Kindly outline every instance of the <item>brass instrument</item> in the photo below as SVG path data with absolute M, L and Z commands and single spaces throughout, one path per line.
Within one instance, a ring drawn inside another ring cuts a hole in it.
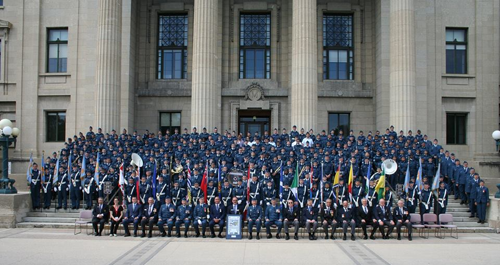
M 172 170 L 171 168 L 171 174 L 180 174 L 183 170 L 183 169 L 182 165 L 179 165 L 175 167 L 175 170 Z

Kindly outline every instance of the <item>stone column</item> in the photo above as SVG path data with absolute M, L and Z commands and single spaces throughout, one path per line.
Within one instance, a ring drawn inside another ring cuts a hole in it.
M 216 126 L 220 126 L 221 112 L 221 96 L 220 73 L 218 66 L 218 62 L 220 59 L 218 55 L 218 24 L 219 20 L 218 16 L 219 0 L 195 0 L 194 9 L 193 42 L 192 88 L 191 109 L 191 125 L 197 127 L 200 132 L 202 127 L 206 127 L 209 132 Z
M 390 3 L 390 116 L 390 123 L 394 126 L 397 131 L 402 130 L 406 133 L 409 129 L 416 130 L 416 84 L 415 80 L 416 70 L 415 38 L 414 33 L 415 22 L 414 7 L 414 0 L 391 0 Z
M 293 0 L 293 13 L 292 52 L 291 103 L 290 107 L 291 115 L 291 125 L 297 125 L 299 129 L 303 128 L 307 131 L 310 129 L 316 129 L 317 124 L 318 80 L 317 33 L 317 0 Z
M 96 126 L 102 128 L 104 132 L 108 132 L 112 129 L 119 130 L 120 120 L 120 87 L 121 81 L 120 77 L 121 71 L 121 41 L 122 19 L 122 0 L 99 0 L 98 30 L 97 47 L 96 78 Z

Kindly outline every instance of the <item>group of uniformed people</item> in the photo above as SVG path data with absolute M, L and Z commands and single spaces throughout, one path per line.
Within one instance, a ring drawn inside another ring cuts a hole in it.
M 57 199 L 57 208 L 68 208 L 68 196 L 73 209 L 79 209 L 82 197 L 88 210 L 98 198 L 108 199 L 117 194 L 124 199 L 124 205 L 133 205 L 132 212 L 127 208 L 124 212 L 123 223 L 133 223 L 135 228 L 143 222 L 143 216 L 171 230 L 178 220 L 171 216 L 191 219 L 177 224 L 202 226 L 202 231 L 208 223 L 212 231 L 215 225 L 224 226 L 224 213 L 231 211 L 228 207 L 236 201 L 237 211 L 246 211 L 250 226 L 260 232 L 261 222 L 280 227 L 279 218 L 286 234 L 290 225 L 295 225 L 295 219 L 312 231 L 319 225 L 313 221 L 326 209 L 335 208 L 334 216 L 320 221 L 339 221 L 338 212 L 344 211 L 342 206 L 346 201 L 353 217 L 358 215 L 356 211 L 362 207 L 364 199 L 369 209 L 376 209 L 383 200 L 390 209 L 397 197 L 402 198 L 408 213 L 416 213 L 417 206 L 421 214 L 430 212 L 445 213 L 449 195 L 453 195 L 464 204 L 468 203 L 472 216 L 477 214 L 480 222 L 485 222 L 485 208 L 489 201 L 488 191 L 476 172 L 440 146 L 437 140 L 431 141 L 419 131 L 414 136 L 412 131 L 396 133 L 392 126 L 383 134 L 378 131 L 365 136 L 361 130 L 356 138 L 352 130 L 346 137 L 342 131 L 316 134 L 312 131 L 297 130 L 295 126 L 289 134 L 284 128 L 280 134 L 276 128 L 273 134 L 238 135 L 234 132 L 219 133 L 216 127 L 211 134 L 204 127 L 200 134 L 195 127 L 190 134 L 185 128 L 182 135 L 178 131 L 154 134 L 147 131 L 142 136 L 135 132 L 130 134 L 124 129 L 121 135 L 113 131 L 104 135 L 100 128 L 96 134 L 90 126 L 89 132 L 69 138 L 59 155 L 55 152 L 45 160 L 42 171 L 34 162 L 31 171 L 31 188 L 33 207 L 49 209 L 52 199 Z M 375 186 L 381 174 L 382 162 L 387 159 L 392 159 L 398 163 L 398 172 L 387 176 L 386 191 L 381 201 Z M 393 188 L 404 183 L 407 170 L 412 178 L 409 187 L 401 194 L 394 194 Z M 433 196 L 430 186 L 439 167 L 440 187 L 437 191 L 438 197 Z M 145 163 L 138 171 L 131 163 L 131 153 L 137 153 Z M 285 218 L 289 200 L 293 202 L 298 218 Z M 213 216 L 221 217 L 215 220 L 205 219 L 195 213 L 209 213 L 218 203 Z M 245 172 L 236 184 L 228 177 L 231 171 Z M 348 178 L 352 167 L 354 182 L 352 193 L 348 191 Z M 151 198 L 155 206 L 151 211 L 156 211 L 153 217 L 147 208 L 147 215 L 143 206 L 150 204 Z M 333 185 L 335 173 L 341 175 L 338 184 Z M 105 195 L 104 186 L 112 187 L 112 192 Z M 273 213 L 267 211 L 270 206 L 280 208 Z M 178 213 L 178 208 L 187 207 L 183 215 Z M 126 183 L 120 183 L 120 171 Z M 350 225 L 352 220 L 342 220 L 342 228 L 345 221 Z M 303 211 L 311 206 L 316 211 Z M 298 174 L 298 184 L 292 183 Z M 123 195 L 119 190 L 119 183 L 123 188 Z M 356 225 L 363 226 L 355 217 Z

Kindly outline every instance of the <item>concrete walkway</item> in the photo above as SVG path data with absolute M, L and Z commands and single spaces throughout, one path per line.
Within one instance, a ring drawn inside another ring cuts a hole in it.
M 420 264 L 498 264 L 498 250 L 500 246 L 500 234 L 460 234 L 460 239 L 438 239 L 431 236 L 429 239 L 422 239 L 415 236 L 412 242 L 405 240 L 363 240 L 349 241 L 319 239 L 315 242 L 304 239 L 287 241 L 274 239 L 228 241 L 224 239 L 180 238 L 165 238 L 155 237 L 150 239 L 115 237 L 96 237 L 83 234 L 73 236 L 73 230 L 53 229 L 0 229 L 0 252 L 1 264 L 166 264 L 301 264 Z

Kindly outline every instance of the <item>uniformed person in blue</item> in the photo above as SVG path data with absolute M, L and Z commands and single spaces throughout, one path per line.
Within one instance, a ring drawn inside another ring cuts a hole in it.
M 379 200 L 379 204 L 375 207 L 374 212 L 374 217 L 377 221 L 379 225 L 379 229 L 382 235 L 383 239 L 389 239 L 389 236 L 392 232 L 394 228 L 395 224 L 393 218 L 390 208 L 385 205 L 385 201 L 386 200 L 383 199 Z M 387 233 L 385 233 L 385 226 L 389 227 Z
M 271 200 L 271 204 L 266 207 L 265 212 L 265 224 L 267 236 L 268 239 L 272 238 L 271 230 L 271 226 L 275 225 L 277 228 L 276 238 L 280 240 L 280 235 L 283 224 L 282 222 L 283 218 L 281 207 L 276 204 L 276 200 L 277 199 L 273 198 Z M 268 186 L 272 187 L 272 183 L 270 186 L 268 183 Z
M 123 228 L 124 228 L 125 236 L 126 237 L 130 236 L 130 231 L 129 233 L 128 225 L 133 222 L 134 233 L 134 237 L 137 237 L 137 234 L 138 226 L 141 220 L 142 216 L 142 207 L 138 202 L 137 197 L 132 197 L 131 202 L 131 203 L 127 205 L 127 209 L 122 222 Z
M 285 233 L 285 239 L 288 240 L 290 239 L 289 232 L 289 227 L 293 225 L 294 227 L 294 239 L 298 241 L 298 234 L 300 218 L 301 218 L 300 213 L 299 207 L 294 205 L 294 201 L 290 199 L 283 204 L 282 205 L 283 218 L 283 222 Z
M 475 173 L 474 176 L 473 181 L 472 179 L 470 183 L 471 187 L 470 202 L 469 209 L 471 213 L 472 214 L 468 217 L 472 218 L 476 217 L 477 210 L 477 206 L 475 205 L 475 201 L 477 194 L 477 189 L 479 186 L 480 178 L 478 173 Z
M 370 180 L 369 183 L 368 191 L 366 197 L 368 204 L 368 205 L 370 208 L 375 207 L 378 203 L 378 195 L 376 190 L 375 189 L 375 182 L 372 180 Z
M 307 206 L 305 206 L 302 210 L 302 218 L 307 232 L 310 240 L 316 240 L 317 238 L 315 235 L 318 225 L 318 207 L 314 207 L 312 199 L 308 199 L 307 202 Z
M 87 170 L 85 179 L 83 181 L 83 190 L 82 188 L 85 205 L 86 203 L 85 208 L 86 210 L 90 210 L 92 208 L 93 200 L 92 198 L 96 190 L 96 187 L 94 183 L 94 177 L 92 173 L 93 172 L 88 171 Z
M 416 212 L 416 208 L 418 204 L 419 194 L 418 188 L 413 184 L 416 184 L 412 181 L 410 181 L 409 185 L 408 190 L 404 195 L 406 203 L 406 206 L 411 214 Z
M 192 187 L 190 193 L 191 191 L 192 204 L 194 207 L 198 203 L 200 198 L 205 197 L 202 190 L 197 182 L 195 182 L 194 185 L 194 187 Z M 177 194 L 172 194 L 172 196 L 175 196 Z M 177 201 L 173 204 L 176 204 L 177 206 Z M 207 200 L 208 201 L 209 201 L 208 197 Z M 179 202 L 181 198 L 182 199 L 181 197 L 179 200 Z
M 448 191 L 445 187 L 445 183 L 444 182 L 440 182 L 439 184 L 438 195 L 438 199 L 437 197 L 438 202 L 437 209 L 438 207 L 436 215 L 437 214 L 442 214 L 446 213 L 447 206 L 448 202 Z
M 310 189 L 310 199 L 311 199 L 313 204 L 312 204 L 314 208 L 319 208 L 321 203 L 321 193 L 317 186 L 317 183 L 313 183 L 312 189 Z
M 336 189 L 337 197 L 337 205 L 340 205 L 344 202 L 342 201 L 347 201 L 349 200 L 349 196 L 348 189 L 344 184 L 344 181 L 342 177 L 339 180 L 338 186 L 334 189 Z
M 49 167 L 45 170 L 45 175 L 43 176 L 41 186 L 43 191 L 44 209 L 50 209 L 51 202 L 52 198 L 52 191 L 53 177 L 54 169 L 53 169 Z M 87 209 L 90 210 L 91 208 Z
M 76 164 L 72 166 L 73 169 L 70 176 L 71 185 L 70 186 L 70 197 L 72 206 L 71 209 L 79 209 L 80 207 L 81 193 L 81 178 L 80 174 L 81 171 L 79 170 L 77 165 Z
M 256 228 L 256 239 L 259 240 L 260 238 L 260 233 L 262 222 L 263 216 L 263 212 L 262 208 L 259 204 L 258 206 L 258 201 L 256 198 L 252 198 L 251 201 L 251 206 L 248 207 L 247 211 L 248 231 L 249 235 L 248 239 L 250 240 L 253 238 L 252 234 L 254 225 Z
M 207 188 L 207 199 L 208 205 L 212 205 L 214 202 L 215 197 L 218 197 L 218 187 L 213 184 L 215 183 L 211 180 L 209 180 Z
M 139 185 L 139 191 L 140 203 L 142 204 L 146 204 L 149 197 L 152 197 L 152 189 L 151 185 L 147 182 L 146 177 L 147 176 L 142 176 L 141 179 L 141 181 Z
M 174 187 L 171 191 L 171 195 L 172 203 L 177 207 L 181 204 L 181 200 L 186 196 L 186 191 L 183 189 L 179 187 L 179 183 L 178 182 L 174 182 Z
M 198 205 L 194 208 L 193 215 L 193 225 L 195 230 L 196 236 L 197 237 L 201 236 L 200 235 L 199 226 L 203 227 L 202 228 L 202 238 L 206 238 L 205 232 L 206 230 L 207 223 L 207 219 L 209 215 L 209 206 L 204 202 L 204 198 L 200 198 L 199 201 Z
M 477 207 L 477 211 L 478 219 L 479 217 L 478 223 L 484 224 L 486 221 L 486 207 L 489 206 L 490 201 L 489 194 L 489 190 L 485 185 L 484 180 L 480 180 L 479 185 L 479 186 L 476 190 L 475 204 Z
M 224 228 L 225 222 L 226 212 L 225 207 L 221 204 L 220 199 L 216 196 L 214 205 L 210 205 L 209 221 L 209 225 L 211 233 L 211 237 L 215 239 L 215 225 L 219 225 L 219 230 L 218 237 L 222 239 L 222 233 Z
M 251 201 L 255 199 L 256 200 L 258 205 L 261 205 L 261 195 L 262 189 L 261 185 L 258 180 L 258 176 L 256 174 L 252 176 L 252 179 L 249 184 L 249 192 L 250 192 L 249 196 Z
M 329 239 L 329 238 L 333 240 L 335 239 L 334 235 L 337 227 L 336 214 L 336 210 L 334 206 L 332 205 L 332 201 L 331 199 L 327 199 L 324 207 L 320 209 L 321 213 L 320 214 L 322 227 L 325 233 L 325 239 Z M 329 236 L 328 231 L 328 227 L 332 227 L 332 231 L 330 237 Z
M 424 183 L 424 188 L 420 193 L 420 200 L 419 208 L 420 214 L 422 217 L 422 225 L 423 223 L 423 215 L 426 213 L 430 213 L 433 203 L 433 197 L 432 193 L 429 188 L 429 183 L 425 182 L 427 183 Z
M 58 179 L 56 180 L 56 184 L 54 188 L 55 192 L 57 192 L 58 196 L 58 205 L 56 209 L 60 209 L 64 207 L 65 211 L 67 208 L 67 196 L 69 188 L 68 185 L 68 175 L 66 170 L 62 167 L 60 167 L 59 170 Z
M 354 213 L 355 209 L 351 207 L 349 207 L 349 203 L 347 201 L 343 201 L 342 206 L 339 206 L 337 210 L 337 222 L 339 226 L 342 226 L 343 230 L 343 240 L 347 240 L 347 230 L 349 226 L 351 229 L 351 240 L 355 241 L 355 238 L 354 233 L 355 235 L 356 222 Z
M 141 223 L 142 233 L 141 237 L 145 237 L 146 235 L 145 230 L 147 224 L 148 227 L 148 238 L 152 238 L 152 231 L 154 226 L 157 222 L 158 218 L 158 210 L 156 206 L 155 205 L 155 201 L 153 197 L 149 197 L 148 200 L 148 204 L 143 206 L 143 211 Z
M 164 182 L 164 178 L 161 174 L 158 178 L 158 182 L 156 185 L 156 192 L 155 196 L 157 201 L 160 205 L 165 203 L 165 199 L 169 193 L 168 185 Z
M 299 184 L 297 187 L 297 199 L 298 205 L 300 208 L 301 209 L 305 206 L 307 198 L 309 198 L 309 188 L 304 182 L 306 181 L 303 179 L 299 179 Z
M 394 219 L 395 220 L 393 220 L 396 225 L 397 235 L 397 240 L 401 240 L 401 227 L 404 226 L 407 228 L 408 234 L 408 240 L 412 242 L 412 224 L 410 221 L 410 215 L 408 210 L 404 205 L 404 200 L 399 200 L 396 207 L 393 209 L 393 213 L 392 215 Z
M 224 206 L 227 207 L 230 201 L 234 195 L 233 193 L 233 189 L 230 185 L 228 181 L 229 180 L 224 180 L 224 184 L 222 188 L 221 189 L 221 199 Z
M 246 204 L 246 195 L 247 191 L 245 187 L 242 184 L 242 180 L 238 180 L 238 186 L 234 188 L 233 189 L 233 196 L 237 197 L 238 199 L 238 204 L 242 204 L 242 205 Z
M 42 172 L 38 169 L 38 165 L 36 163 L 32 163 L 32 168 L 30 174 L 30 179 L 31 179 L 29 184 L 31 193 L 32 205 L 32 209 L 36 210 L 41 208 L 40 203 L 40 194 L 42 178 Z
M 158 216 L 158 222 L 157 224 L 162 236 L 163 237 L 167 236 L 167 233 L 165 231 L 164 225 L 167 225 L 168 228 L 168 237 L 171 237 L 171 233 L 174 225 L 175 224 L 176 214 L 176 207 L 171 201 L 170 197 L 167 196 L 165 200 L 165 204 L 161 205 Z
M 355 186 L 352 189 L 352 198 L 351 207 L 356 208 L 360 205 L 361 201 L 361 198 L 365 197 L 365 189 L 364 187 L 360 185 L 360 180 L 357 178 L 355 182 Z
M 267 182 L 266 188 L 265 186 L 262 191 L 263 203 L 262 203 L 264 210 L 265 211 L 268 206 L 271 205 L 271 201 L 276 198 L 276 191 L 274 188 L 274 184 L 271 182 Z
M 187 233 L 191 222 L 192 214 L 192 206 L 187 204 L 187 202 L 186 198 L 182 198 L 182 204 L 178 207 L 177 208 L 176 220 L 175 224 L 176 228 L 176 237 L 181 237 L 180 230 L 181 226 L 184 225 L 184 237 L 187 238 Z

